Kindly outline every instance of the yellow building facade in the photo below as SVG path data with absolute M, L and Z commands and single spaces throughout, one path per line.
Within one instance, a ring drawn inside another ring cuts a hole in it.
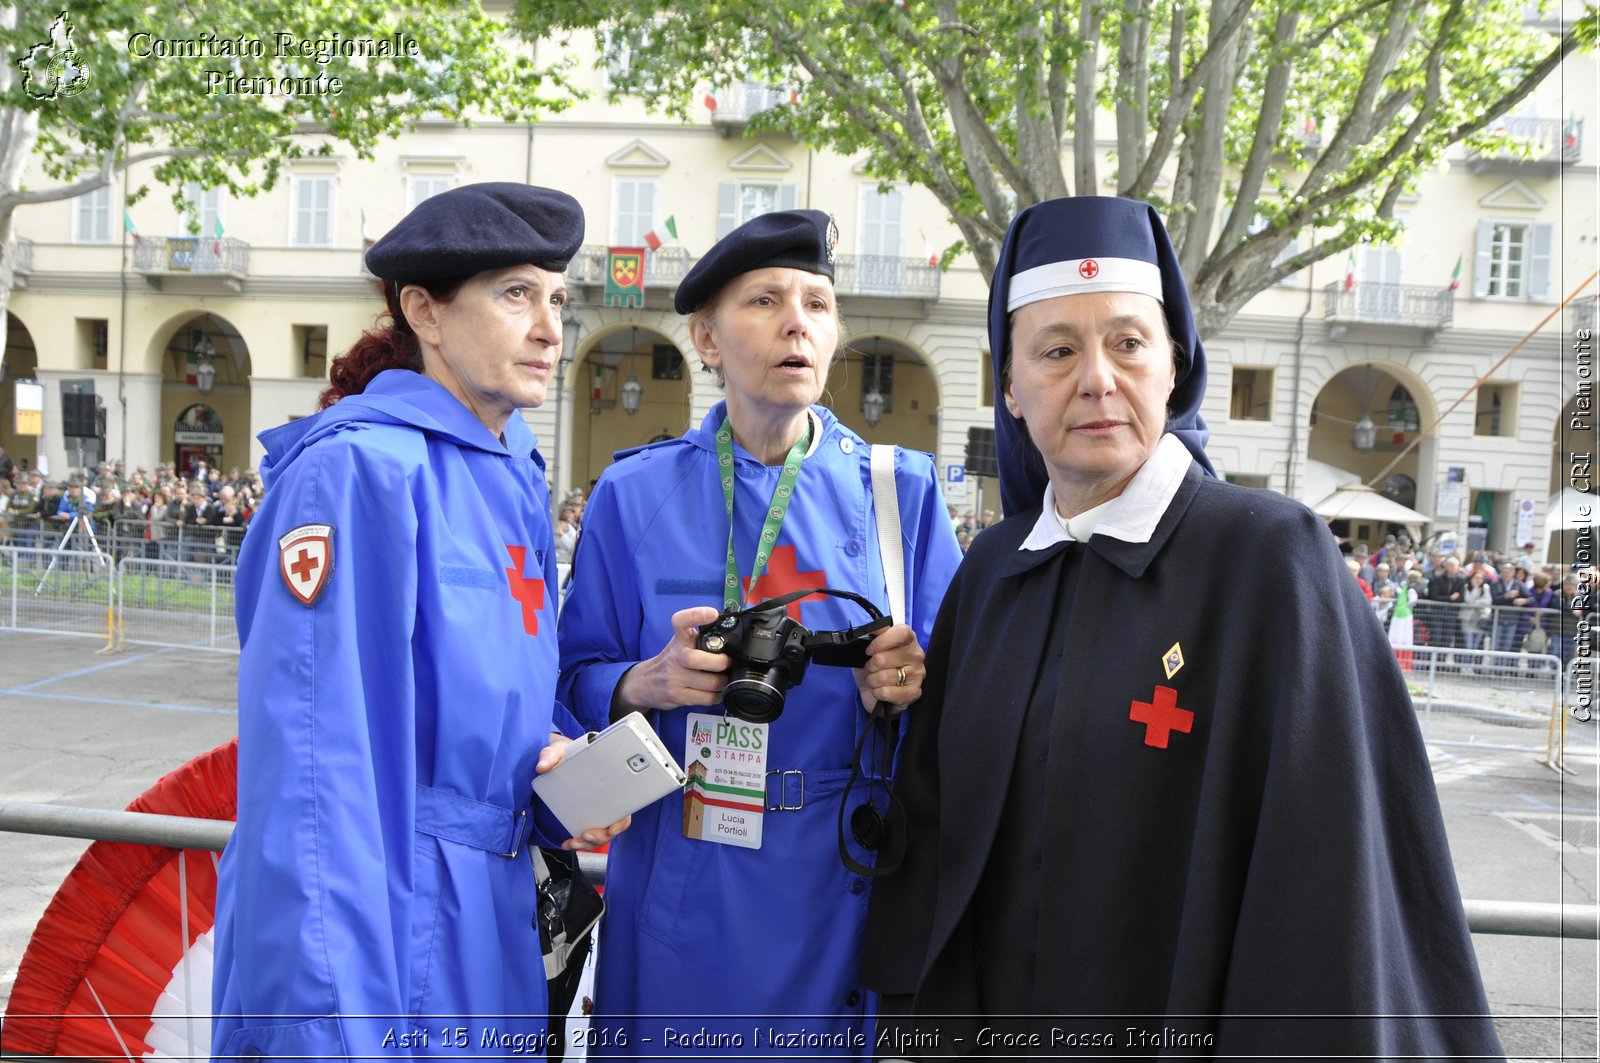
M 958 508 L 999 508 L 994 486 L 962 475 L 968 428 L 993 425 L 985 319 L 987 285 L 968 256 L 941 272 L 928 261 L 960 236 L 929 192 L 878 184 L 855 159 L 810 149 L 785 134 L 750 134 L 746 119 L 772 101 L 759 87 L 734 86 L 687 124 L 650 113 L 636 102 L 604 102 L 604 71 L 591 63 L 593 98 L 531 124 L 423 122 L 364 161 L 345 150 L 288 164 L 275 189 L 250 201 L 190 188 L 181 212 L 165 188 L 128 207 L 122 189 L 21 209 L 0 406 L 0 447 L 57 475 L 102 456 L 149 468 L 160 462 L 257 465 L 260 431 L 313 411 L 331 359 L 373 324 L 383 305 L 361 253 L 421 199 L 461 183 L 516 180 L 571 192 L 585 208 L 589 234 L 568 275 L 574 299 L 559 387 L 526 417 L 540 438 L 556 494 L 592 484 L 617 450 L 680 434 L 721 397 L 670 306 L 673 289 L 693 262 L 732 226 L 767 210 L 805 206 L 833 213 L 840 231 L 837 287 L 848 333 L 822 400 L 865 438 L 933 452 Z M 1570 349 L 1575 330 L 1593 317 L 1593 294 L 1561 313 L 1504 365 L 1496 365 L 1594 267 L 1597 251 L 1594 60 L 1578 54 L 1512 117 L 1507 133 L 1549 140 L 1535 158 L 1460 150 L 1399 207 L 1407 230 L 1402 247 L 1360 249 L 1352 285 L 1344 261 L 1327 260 L 1254 298 L 1220 336 L 1208 337 L 1210 451 L 1221 474 L 1318 502 L 1328 467 L 1372 481 L 1443 528 L 1483 524 L 1485 545 L 1502 549 L 1545 527 L 1548 500 L 1582 440 L 1567 429 L 1585 398 Z M 606 306 L 607 247 L 636 247 L 669 216 L 678 235 L 647 256 L 643 306 Z M 16 433 L 14 381 L 38 380 L 45 392 L 44 434 Z M 103 410 L 103 441 L 65 432 L 68 410 Z M 1382 527 L 1347 527 L 1348 536 L 1381 539 Z M 1402 456 L 1407 445 L 1437 420 L 1437 431 Z M 1464 262 L 1459 290 L 1449 290 L 1456 261 Z M 882 397 L 869 422 L 868 393 Z

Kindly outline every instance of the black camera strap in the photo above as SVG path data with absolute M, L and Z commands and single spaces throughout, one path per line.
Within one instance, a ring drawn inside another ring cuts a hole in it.
M 876 704 L 855 750 L 850 777 L 841 796 L 837 826 L 837 839 L 841 860 L 850 871 L 868 877 L 877 877 L 893 873 L 903 861 L 906 848 L 906 814 L 887 779 L 892 767 L 896 727 L 890 703 L 880 700 Z M 862 849 L 880 854 L 875 867 L 864 864 L 851 855 L 845 835 L 845 816 L 850 804 L 850 795 L 863 773 L 863 752 L 873 760 L 866 767 L 866 799 L 850 810 L 850 835 Z M 880 736 L 882 741 L 867 745 L 875 736 Z M 882 787 L 881 808 L 876 793 Z

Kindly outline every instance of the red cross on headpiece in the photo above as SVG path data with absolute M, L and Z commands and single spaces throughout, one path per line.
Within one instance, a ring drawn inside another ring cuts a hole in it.
M 525 577 L 521 575 L 527 552 L 527 547 L 506 545 L 506 549 L 514 567 L 504 569 L 512 597 L 521 604 L 525 633 L 535 637 L 538 633 L 538 613 L 544 604 L 545 588 L 542 576 L 534 577 Z
M 1091 279 L 1097 276 L 1100 271 L 1097 261 L 1093 259 L 1085 259 L 1080 264 L 1078 268 L 1081 277 L 1087 279 Z
M 1159 748 L 1167 748 L 1171 731 L 1190 733 L 1194 719 L 1194 712 L 1177 707 L 1175 689 L 1157 684 L 1151 702 L 1132 701 L 1129 719 L 1146 725 L 1145 745 Z
M 796 546 L 790 544 L 775 547 L 771 553 L 766 571 L 757 579 L 757 588 L 763 600 L 806 588 L 827 587 L 826 571 L 797 572 Z M 805 602 L 825 600 L 826 596 L 819 594 L 810 594 L 791 602 L 786 608 L 787 616 L 800 623 L 800 605 Z M 742 587 L 747 604 L 756 604 L 749 601 L 750 580 L 742 579 Z

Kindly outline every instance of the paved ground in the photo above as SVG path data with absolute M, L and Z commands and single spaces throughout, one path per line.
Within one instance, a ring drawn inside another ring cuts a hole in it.
M 0 633 L 0 798 L 119 810 L 163 774 L 234 736 L 236 656 L 216 653 L 141 649 L 101 656 L 98 640 Z M 1531 753 L 1484 748 L 1541 742 L 1543 730 L 1516 723 L 1434 717 L 1431 738 L 1478 745 L 1432 745 L 1436 778 L 1463 894 L 1469 898 L 1595 904 L 1600 896 L 1600 845 L 1596 838 L 1600 761 L 1589 755 L 1568 758 L 1576 774 L 1553 772 Z M 1595 1059 L 1597 1054 L 1596 1000 L 1600 997 L 1600 943 L 1585 941 L 1478 935 L 1474 940 L 1493 1012 L 1513 1059 Z M 36 920 L 87 843 L 0 833 L 0 1005 L 8 998 L 16 966 Z M 1575 748 L 1594 750 L 1595 724 L 1574 733 Z

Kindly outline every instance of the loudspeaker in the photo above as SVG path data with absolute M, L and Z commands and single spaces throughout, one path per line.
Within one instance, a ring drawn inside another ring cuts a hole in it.
M 965 469 L 968 474 L 994 477 L 999 476 L 996 457 L 995 432 L 992 427 L 969 427 L 966 449 Z
M 61 395 L 63 420 L 63 436 L 87 438 L 96 436 L 96 415 L 95 396 L 92 392 L 86 393 L 65 392 Z

